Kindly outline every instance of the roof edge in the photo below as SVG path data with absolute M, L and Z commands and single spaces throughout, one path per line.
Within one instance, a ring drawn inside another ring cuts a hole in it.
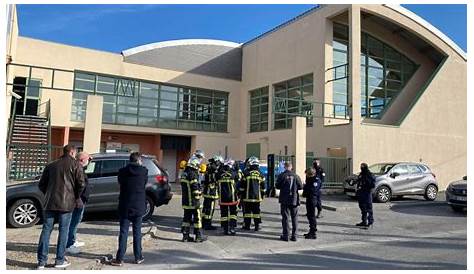
M 447 36 L 441 31 L 430 23 L 415 13 L 405 8 L 400 5 L 392 4 L 385 4 L 383 5 L 411 19 L 424 27 L 436 36 L 442 40 L 457 53 L 467 62 L 467 56 L 466 52 L 462 49 L 451 39 Z
M 126 57 L 137 53 L 155 49 L 170 47 L 188 45 L 212 45 L 229 47 L 234 48 L 239 48 L 242 44 L 237 43 L 229 41 L 222 40 L 206 39 L 179 39 L 177 40 L 171 40 L 152 43 L 139 46 L 125 50 L 121 52 L 124 57 Z

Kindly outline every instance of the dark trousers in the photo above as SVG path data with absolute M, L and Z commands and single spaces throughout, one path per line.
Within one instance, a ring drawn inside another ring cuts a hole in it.
M 372 201 L 372 197 L 371 193 L 367 193 L 369 194 L 359 194 L 358 198 L 359 206 L 359 207 L 361 211 L 361 221 L 367 224 L 373 224 L 374 220 L 373 215 Z
M 216 202 L 216 200 L 211 198 L 207 198 L 205 197 L 203 202 L 203 206 L 202 213 L 203 221 L 205 221 L 209 223 L 211 222 L 214 214 Z
M 55 264 L 62 264 L 65 259 L 65 254 L 66 246 L 68 238 L 69 228 L 72 212 L 62 212 L 45 210 L 43 214 L 43 224 L 38 246 L 37 255 L 38 264 L 44 266 L 47 262 L 47 258 L 49 250 L 49 244 L 51 233 L 54 227 L 54 222 L 55 218 L 58 219 L 59 225 L 59 231 L 57 243 Z
M 316 216 L 315 209 L 317 206 L 317 201 L 315 201 L 312 199 L 306 199 L 306 204 L 307 218 L 309 223 L 309 227 L 310 229 L 309 233 L 315 233 L 317 230 L 317 221 Z
M 281 208 L 282 222 L 283 233 L 282 233 L 284 237 L 288 237 L 289 225 L 289 217 L 291 217 L 292 225 L 292 236 L 296 236 L 297 229 L 298 225 L 298 206 L 294 206 L 281 204 Z
M 82 220 L 83 215 L 85 207 L 85 204 L 83 207 L 79 208 L 75 208 L 72 213 L 69 229 L 68 238 L 66 248 L 68 248 L 72 246 L 76 241 L 76 235 L 78 226 Z
M 253 218 L 255 224 L 257 225 L 261 223 L 260 206 L 260 202 L 244 202 L 243 206 L 244 218 L 244 223 L 246 227 L 249 227 Z
M 182 226 L 182 233 L 185 234 L 189 234 L 191 225 L 194 227 L 194 234 L 199 234 L 202 227 L 201 218 L 201 211 L 200 207 L 195 209 L 184 209 L 184 212 Z
M 221 227 L 225 230 L 227 230 L 231 228 L 235 228 L 237 224 L 237 205 L 220 205 L 221 217 Z
M 321 194 L 317 194 L 319 195 L 316 195 L 316 205 L 315 205 L 317 209 L 318 213 L 322 211 L 322 205 L 321 198 Z
M 132 217 L 120 217 L 120 226 L 119 243 L 119 247 L 116 256 L 116 260 L 123 261 L 124 256 L 126 252 L 127 246 L 127 242 L 130 223 L 132 223 L 133 239 L 133 251 L 135 260 L 140 260 L 142 257 L 142 236 L 141 232 L 142 220 L 142 216 L 136 216 Z

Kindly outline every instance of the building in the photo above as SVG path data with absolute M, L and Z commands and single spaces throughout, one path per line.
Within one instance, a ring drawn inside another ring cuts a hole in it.
M 253 154 L 265 159 L 268 154 L 295 155 L 296 171 L 302 175 L 307 156 L 349 158 L 351 171 L 357 171 L 360 162 L 414 161 L 429 164 L 442 187 L 466 174 L 467 146 L 467 107 L 466 54 L 452 41 L 429 23 L 402 7 L 391 5 L 321 5 L 243 44 L 224 41 L 195 39 L 159 42 L 125 50 L 120 53 L 105 52 L 18 36 L 15 7 L 10 5 L 8 49 L 7 116 L 16 108 L 10 127 L 9 144 L 30 142 L 30 137 L 19 138 L 14 132 L 15 119 L 22 119 L 26 115 L 43 117 L 50 126 L 47 145 L 60 146 L 72 142 L 90 153 L 110 148 L 129 149 L 155 155 L 169 170 L 174 178 L 178 163 L 197 148 L 204 150 L 208 156 L 217 153 L 237 160 Z

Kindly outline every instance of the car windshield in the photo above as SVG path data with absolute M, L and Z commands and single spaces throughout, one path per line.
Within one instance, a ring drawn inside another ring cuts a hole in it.
M 369 166 L 369 170 L 374 174 L 380 175 L 385 174 L 390 171 L 393 166 L 395 166 L 395 164 L 390 164 L 385 163 L 381 164 L 376 164 Z

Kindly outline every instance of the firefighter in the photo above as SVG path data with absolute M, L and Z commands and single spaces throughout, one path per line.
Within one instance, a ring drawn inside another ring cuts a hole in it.
M 320 192 L 321 187 L 324 182 L 326 174 L 325 173 L 324 169 L 321 167 L 319 158 L 315 158 L 313 162 L 313 168 L 315 169 L 316 173 L 316 175 L 319 179 L 321 184 L 315 197 L 316 199 L 316 203 L 317 213 L 316 218 L 320 218 L 324 217 L 321 215 L 322 208 L 321 197 L 321 190 Z
M 255 231 L 259 231 L 261 222 L 260 207 L 260 203 L 262 202 L 265 190 L 265 179 L 259 170 L 260 163 L 257 157 L 250 157 L 248 161 L 248 169 L 244 172 L 244 176 L 241 184 L 239 189 L 241 197 L 243 202 L 244 220 L 244 230 L 250 230 L 251 220 L 254 220 L 255 227 Z
M 203 182 L 203 195 L 204 199 L 203 204 L 203 228 L 206 230 L 214 230 L 217 228 L 212 225 L 212 219 L 214 214 L 215 208 L 215 204 L 219 197 L 217 182 L 217 176 L 223 162 L 223 157 L 216 154 L 213 158 L 209 159 L 209 161 Z
M 221 215 L 221 226 L 225 235 L 236 235 L 235 229 L 237 224 L 237 206 L 239 202 L 237 195 L 236 180 L 238 179 L 237 175 L 234 170 L 234 160 L 228 159 L 224 163 L 220 172 L 218 176 L 219 196 L 219 200 Z
M 180 181 L 182 189 L 182 205 L 184 212 L 182 226 L 183 242 L 193 242 L 191 241 L 200 242 L 204 241 L 207 239 L 202 235 L 201 212 L 200 206 L 201 190 L 198 180 L 198 172 L 201 161 L 195 157 L 191 157 L 187 163 L 187 165 L 180 178 Z M 190 228 L 192 224 L 194 228 L 195 239 L 190 237 Z
M 201 150 L 197 150 L 193 153 L 192 157 L 193 156 L 197 158 L 201 161 L 201 163 L 204 161 L 205 157 L 205 155 L 203 151 Z

